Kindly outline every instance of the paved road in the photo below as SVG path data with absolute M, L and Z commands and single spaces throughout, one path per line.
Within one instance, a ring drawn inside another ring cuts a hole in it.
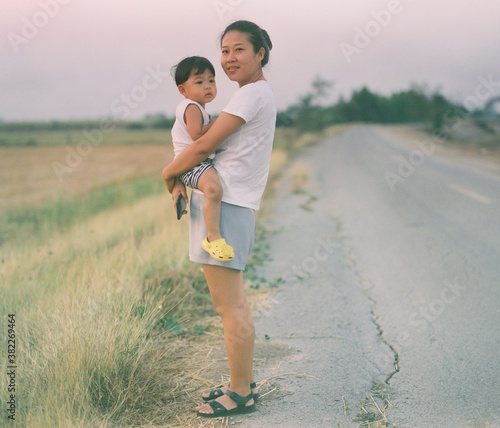
M 262 401 L 258 411 L 250 417 L 239 417 L 234 421 L 241 427 L 351 427 L 384 414 L 388 421 L 399 427 L 500 427 L 500 176 L 436 154 L 428 140 L 418 146 L 414 140 L 401 144 L 401 137 L 382 127 L 358 126 L 349 129 L 310 150 L 295 162 L 309 171 L 310 181 L 303 193 L 292 193 L 289 186 L 295 171 L 292 167 L 285 177 L 271 224 L 280 229 L 271 239 L 271 249 L 274 259 L 263 269 L 267 279 L 283 278 L 287 280 L 275 297 L 276 303 L 257 319 L 257 380 L 268 379 L 262 390 L 271 391 Z

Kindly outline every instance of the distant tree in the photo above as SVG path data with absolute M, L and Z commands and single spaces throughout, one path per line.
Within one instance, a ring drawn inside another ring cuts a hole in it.
M 312 93 L 314 101 L 318 101 L 321 99 L 327 99 L 330 95 L 329 91 L 333 86 L 333 81 L 324 80 L 321 76 L 317 75 L 312 83 L 313 91 Z
M 351 103 L 357 106 L 357 112 L 358 116 L 355 120 L 367 122 L 384 122 L 383 105 L 383 100 L 381 97 L 370 92 L 368 88 L 364 87 L 360 91 L 354 92 L 351 98 Z
M 322 105 L 321 101 L 327 98 L 332 84 L 319 77 L 312 82 L 312 90 L 305 95 L 301 96 L 298 102 L 290 107 L 284 114 L 296 128 L 300 132 L 321 130 L 332 124 L 357 121 L 377 123 L 395 123 L 430 122 L 434 130 L 441 130 L 445 123 L 446 117 L 453 110 L 459 111 L 460 107 L 453 104 L 437 91 L 430 93 L 425 86 L 414 85 L 408 90 L 397 92 L 389 96 L 383 96 L 370 91 L 366 86 L 353 92 L 349 101 L 342 97 L 334 104 L 327 106 Z
M 162 113 L 157 114 L 150 114 L 145 117 L 144 121 L 147 127 L 150 127 L 156 129 L 171 129 L 175 120 L 174 118 L 170 118 Z
M 328 115 L 324 113 L 328 108 L 321 106 L 321 101 L 328 98 L 330 89 L 333 85 L 333 82 L 325 80 L 320 76 L 317 76 L 312 83 L 312 88 L 310 92 L 300 97 L 299 101 L 293 105 L 285 112 L 285 116 L 289 117 L 299 132 L 320 131 L 330 124 L 326 121 Z
M 446 112 L 452 110 L 453 106 L 444 96 L 438 93 L 434 93 L 430 101 L 431 106 L 432 122 L 433 129 L 436 131 L 442 131 L 444 126 L 445 120 L 444 122 Z
M 360 114 L 359 110 L 359 106 L 354 103 L 350 101 L 346 101 L 342 96 L 337 104 L 331 108 L 336 112 L 340 122 L 351 122 L 359 120 Z
M 134 121 L 126 123 L 126 129 L 131 130 L 135 130 L 137 131 L 146 129 L 146 126 L 144 122 L 140 121 Z

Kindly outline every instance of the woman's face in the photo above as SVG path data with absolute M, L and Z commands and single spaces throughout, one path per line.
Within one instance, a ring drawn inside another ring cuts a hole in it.
M 223 37 L 221 45 L 221 65 L 224 71 L 230 80 L 238 82 L 240 87 L 254 82 L 263 78 L 261 63 L 265 52 L 263 47 L 258 53 L 254 53 L 254 48 L 246 33 L 242 33 L 238 31 L 230 31 Z

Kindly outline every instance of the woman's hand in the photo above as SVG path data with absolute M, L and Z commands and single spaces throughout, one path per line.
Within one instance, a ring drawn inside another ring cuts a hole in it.
M 185 185 L 179 180 L 175 180 L 171 193 L 173 202 L 174 210 L 176 210 L 176 202 L 180 194 L 182 196 L 187 205 L 189 201 L 187 194 Z M 187 210 L 184 210 L 182 214 L 187 214 Z

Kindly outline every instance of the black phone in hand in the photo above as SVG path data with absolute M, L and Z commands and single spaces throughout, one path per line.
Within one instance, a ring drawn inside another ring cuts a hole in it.
M 186 203 L 181 193 L 179 195 L 176 201 L 176 205 L 177 219 L 180 220 L 183 214 L 186 209 Z

